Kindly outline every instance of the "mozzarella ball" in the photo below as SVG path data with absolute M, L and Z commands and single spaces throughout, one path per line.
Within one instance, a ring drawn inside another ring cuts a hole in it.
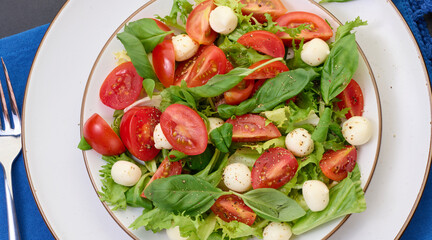
M 181 35 L 174 36 L 172 39 L 175 55 L 175 60 L 178 61 L 183 61 L 188 59 L 195 55 L 197 53 L 199 46 L 199 44 L 190 38 L 188 35 L 184 34 L 179 34 Z
M 329 190 L 327 186 L 322 182 L 318 180 L 309 180 L 304 182 L 302 189 L 303 196 L 307 205 L 312 212 L 315 212 L 324 210 L 327 206 L 329 202 Z
M 232 9 L 226 6 L 217 6 L 210 14 L 209 19 L 209 23 L 211 27 L 215 32 L 226 35 L 232 32 L 236 28 L 238 23 L 238 19 L 236 15 Z
M 175 227 L 167 229 L 166 232 L 170 240 L 187 240 L 187 238 L 181 236 L 179 228 L 179 226 L 175 226 Z
M 224 169 L 223 178 L 225 186 L 234 191 L 239 192 L 244 192 L 250 189 L 252 185 L 251 182 L 251 172 L 249 168 L 244 164 L 240 163 L 234 163 L 229 165 Z
M 173 148 L 171 144 L 170 144 L 165 136 L 162 131 L 160 123 L 156 125 L 156 126 L 153 133 L 154 144 L 155 148 L 160 149 L 171 149 Z
M 208 120 L 209 121 L 208 132 L 209 133 L 213 130 L 223 125 L 224 124 L 224 120 L 223 120 L 219 118 L 213 117 L 209 117 Z
M 288 240 L 292 235 L 291 227 L 288 224 L 284 223 L 272 222 L 264 228 L 263 235 L 263 240 Z
M 370 123 L 368 119 L 365 118 L 360 116 L 354 116 L 349 119 L 343 123 L 342 129 L 342 133 L 347 142 L 351 144 L 352 145 L 360 145 L 364 144 L 369 141 L 372 135 L 372 128 Z
M 135 164 L 131 162 L 125 161 L 118 161 L 113 164 L 111 171 L 111 175 L 113 180 L 118 184 L 125 186 L 132 186 L 136 184 L 139 180 L 142 174 L 141 169 Z
M 301 52 L 301 59 L 307 64 L 311 66 L 317 66 L 323 63 L 326 59 L 330 52 L 329 46 L 326 42 L 319 38 L 315 38 L 308 42 L 303 45 L 303 48 Z
M 286 148 L 291 151 L 294 155 L 298 157 L 302 157 L 307 155 L 311 153 L 314 149 L 314 143 L 312 139 L 311 135 L 306 129 L 300 128 L 296 128 L 287 135 L 285 141 Z

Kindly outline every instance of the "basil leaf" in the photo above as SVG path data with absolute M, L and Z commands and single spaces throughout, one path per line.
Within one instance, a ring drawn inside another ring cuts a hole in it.
M 212 158 L 214 154 L 214 151 L 210 144 L 208 145 L 206 149 L 202 154 L 191 156 L 189 156 L 186 158 L 184 160 L 191 170 L 198 171 L 202 170 L 208 165 Z
M 234 115 L 236 116 L 240 116 L 252 111 L 257 106 L 257 102 L 255 98 L 251 98 L 245 101 L 244 101 L 238 105 L 237 106 L 225 104 L 220 105 L 217 109 L 219 114 L 221 118 L 226 119 L 227 119 Z
M 275 189 L 269 188 L 258 188 L 250 191 L 244 194 L 235 194 L 241 197 L 247 206 L 248 206 L 259 216 L 267 220 L 279 222 L 287 222 L 292 221 L 301 217 L 306 213 L 296 201 L 290 198 L 281 192 Z
M 138 74 L 145 79 L 147 78 L 154 79 L 158 79 L 148 58 L 147 53 L 144 47 L 139 39 L 133 35 L 127 32 L 122 32 L 117 34 L 117 38 L 121 41 L 125 48 L 133 64 L 136 69 Z
M 332 99 L 342 92 L 349 83 L 356 70 L 358 66 L 359 56 L 355 39 L 355 35 L 349 34 L 342 38 L 335 44 L 331 50 L 329 55 L 324 63 L 321 79 L 321 91 L 323 99 L 326 104 L 329 104 Z
M 175 31 L 167 31 L 169 32 L 164 31 L 159 28 L 154 20 L 149 18 L 144 18 L 130 23 L 126 25 L 124 31 L 130 33 L 136 37 L 140 40 L 144 47 L 146 52 L 152 52 L 155 46 L 163 41 L 166 35 L 173 33 Z
M 320 119 L 317 126 L 315 130 L 312 134 L 312 139 L 315 141 L 323 143 L 327 138 L 327 135 L 330 123 L 331 123 L 331 119 L 332 111 L 330 108 L 326 107 L 323 112 L 320 116 Z
M 172 150 L 168 153 L 168 157 L 169 161 L 173 162 L 181 160 L 187 157 L 188 155 L 176 150 Z
M 126 192 L 126 200 L 127 204 L 133 207 L 142 207 L 146 209 L 152 209 L 153 207 L 151 201 L 147 199 L 140 196 L 146 185 L 147 185 L 150 180 L 149 175 L 149 173 L 145 174 L 144 174 L 136 184 Z
M 148 79 L 144 79 L 142 83 L 143 87 L 147 94 L 150 98 L 150 99 L 152 98 L 155 87 L 155 81 L 152 79 L 146 78 Z
M 210 183 L 214 187 L 218 186 L 218 185 L 222 178 L 223 170 L 227 164 L 228 162 L 228 155 L 230 154 L 226 154 L 222 155 L 222 159 L 221 160 L 221 155 L 219 150 L 217 148 L 212 158 L 208 164 L 203 170 L 199 172 L 194 175 L 196 177 L 204 180 Z M 213 168 L 214 166 L 218 166 L 218 167 L 215 171 Z
M 219 197 L 225 194 L 223 191 L 213 186 L 209 183 L 191 175 L 176 175 L 165 178 L 161 178 L 154 181 L 144 190 L 145 194 L 151 201 L 152 199 L 154 205 L 159 208 L 166 211 L 195 216 L 201 214 L 209 209 Z
M 312 69 L 307 70 L 303 69 L 297 69 L 290 71 L 284 72 L 279 74 L 274 78 L 267 80 L 257 92 L 254 96 L 258 105 L 252 112 L 255 113 L 259 113 L 263 111 L 271 110 L 279 104 L 295 96 L 301 92 L 305 88 L 309 82 L 319 75 Z
M 210 138 L 211 140 L 220 151 L 224 153 L 228 153 L 232 142 L 233 129 L 233 125 L 229 123 L 224 123 L 223 125 L 215 129 L 210 132 Z
M 218 96 L 227 91 L 231 89 L 240 83 L 243 79 L 245 77 L 249 75 L 260 68 L 265 66 L 273 62 L 282 60 L 282 58 L 274 58 L 254 68 L 255 69 L 239 68 L 239 67 L 232 70 L 226 74 L 222 75 L 216 75 L 209 80 L 205 85 L 197 87 L 190 88 L 189 91 L 194 94 L 198 96 L 203 98 L 214 97 Z
M 111 123 L 111 128 L 115 131 L 118 136 L 120 136 L 120 125 L 122 118 L 124 114 L 124 111 L 122 110 L 115 110 L 113 114 L 114 120 L 112 124 Z
M 82 137 L 77 147 L 81 150 L 84 151 L 89 150 L 93 149 L 92 148 L 88 142 L 86 141 L 84 137 Z

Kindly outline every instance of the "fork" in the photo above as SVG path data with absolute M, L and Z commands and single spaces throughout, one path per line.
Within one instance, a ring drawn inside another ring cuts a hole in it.
M 20 239 L 13 197 L 11 174 L 12 164 L 22 148 L 21 137 L 21 122 L 19 112 L 9 76 L 4 60 L 1 58 L 3 68 L 7 86 L 9 98 L 9 103 L 11 106 L 11 117 L 10 117 L 6 100 L 2 85 L 0 80 L 0 100 L 3 114 L 1 114 L 4 125 L 0 124 L 0 162 L 3 166 L 5 181 L 5 188 L 7 208 L 8 225 L 9 239 Z

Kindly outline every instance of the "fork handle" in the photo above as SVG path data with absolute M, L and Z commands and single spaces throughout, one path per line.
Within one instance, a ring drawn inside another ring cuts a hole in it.
M 16 215 L 13 197 L 11 193 L 10 187 L 6 180 L 5 181 L 5 186 L 6 198 L 7 210 L 8 228 L 9 236 L 9 240 L 19 240 L 20 238 L 19 230 Z

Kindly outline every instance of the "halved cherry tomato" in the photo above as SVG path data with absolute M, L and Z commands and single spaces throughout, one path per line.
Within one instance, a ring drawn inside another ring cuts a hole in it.
M 269 64 L 255 71 L 251 74 L 244 78 L 245 79 L 265 79 L 272 78 L 276 76 L 280 73 L 282 72 L 289 71 L 288 67 L 283 63 L 279 61 L 277 61 Z M 252 69 L 268 61 L 269 61 L 269 59 L 265 59 L 257 62 L 253 64 L 248 69 Z
M 159 28 L 164 31 L 167 32 L 171 31 L 171 30 L 167 25 L 160 21 L 156 19 L 153 19 L 156 23 Z M 170 39 L 175 35 L 172 33 L 167 35 L 166 35 L 164 39 L 166 40 Z
M 274 34 L 267 31 L 261 30 L 255 30 L 257 31 L 252 31 L 245 34 L 240 37 L 237 42 L 245 46 L 246 47 L 250 47 L 254 49 L 259 52 L 266 54 L 273 57 L 283 57 L 285 53 L 285 49 L 284 45 L 282 41 L 279 37 Z
M 157 109 L 153 107 L 134 107 L 126 112 L 123 117 L 120 124 L 120 136 L 129 152 L 138 159 L 144 161 L 150 161 L 158 154 L 160 150 L 155 148 L 154 145 L 153 134 L 155 127 L 159 122 L 161 112 Z
M 296 159 L 292 153 L 288 150 L 284 148 L 279 147 L 275 148 L 271 148 L 263 153 L 256 161 L 252 169 L 251 177 L 252 179 L 252 185 L 253 189 L 262 188 L 272 188 L 276 189 L 281 187 L 291 180 L 295 175 L 297 171 L 298 167 L 298 163 Z
M 233 125 L 233 132 L 232 141 L 237 142 L 251 142 L 264 141 L 279 137 L 282 135 L 277 128 L 273 123 L 266 123 L 266 119 L 258 115 L 252 114 L 244 114 L 246 115 L 239 116 L 234 119 L 228 119 L 226 122 Z
M 212 0 L 208 0 L 201 3 L 194 8 L 187 19 L 186 26 L 186 31 L 189 36 L 194 40 L 200 44 L 208 45 L 214 42 L 218 34 L 210 28 L 209 20 L 210 12 L 217 7 Z
M 345 89 L 337 96 L 337 98 L 343 100 L 339 102 L 337 102 L 339 109 L 350 108 L 350 109 L 346 115 L 345 115 L 347 119 L 351 118 L 353 116 L 362 116 L 364 107 L 364 102 L 362 90 L 356 81 L 352 79 Z
M 201 86 L 207 83 L 209 79 L 210 79 L 217 74 L 225 74 L 229 66 L 229 62 L 226 58 L 225 54 L 221 49 L 214 45 L 210 45 L 199 49 L 198 53 L 191 59 L 186 61 L 178 66 L 175 75 L 175 85 L 180 85 L 182 80 L 186 81 L 188 87 L 192 87 Z
M 311 30 L 303 30 L 300 35 L 296 37 L 297 43 L 303 38 L 305 42 L 315 38 L 320 38 L 325 41 L 329 39 L 333 36 L 333 32 L 331 28 L 327 22 L 319 16 L 312 13 L 299 11 L 297 12 L 291 12 L 287 13 L 280 17 L 276 21 L 280 27 L 281 26 L 291 28 L 295 28 L 302 24 L 306 24 L 310 25 Z M 285 45 L 291 46 L 292 42 L 292 38 L 289 34 L 280 32 L 276 34 L 284 41 Z
M 170 176 L 177 175 L 181 174 L 182 170 L 182 164 L 180 161 L 172 162 L 167 159 L 169 158 L 165 158 L 159 166 L 155 173 L 150 180 L 144 189 L 140 196 L 145 198 L 146 197 L 144 193 L 145 188 L 151 184 L 154 180 L 162 178 L 166 178 Z
M 165 87 L 169 87 L 169 86 L 174 84 L 175 62 L 175 53 L 173 44 L 171 40 L 164 40 L 163 42 L 157 45 L 154 49 L 152 53 L 152 57 L 154 69 L 156 74 L 160 81 Z
M 241 222 L 250 226 L 253 224 L 256 218 L 256 215 L 251 208 L 246 205 L 241 198 L 237 196 L 232 194 L 233 195 L 224 195 L 218 198 L 211 208 L 214 214 L 226 222 L 236 221 Z
M 83 127 L 83 135 L 85 139 L 94 150 L 100 154 L 108 156 L 117 155 L 122 153 L 126 150 L 121 140 L 118 136 L 105 120 L 96 113 L 95 113 L 86 121 Z
M 162 114 L 160 120 L 161 128 L 165 136 L 174 149 L 189 155 L 197 155 L 203 153 L 207 147 L 208 139 L 208 135 L 206 125 L 200 116 L 193 109 L 181 104 L 171 104 Z
M 332 180 L 336 181 L 340 181 L 347 177 L 348 173 L 354 169 L 356 163 L 357 157 L 357 152 L 355 146 L 346 146 L 345 148 L 337 151 L 329 150 L 323 154 L 323 156 L 319 164 L 322 171 L 325 176 Z
M 121 64 L 111 71 L 101 86 L 99 94 L 101 99 L 102 103 L 114 109 L 123 109 L 131 104 L 137 100 L 139 96 L 142 89 L 142 84 L 143 78 L 137 73 L 135 68 L 131 62 L 126 62 Z
M 265 13 L 269 13 L 272 17 L 272 19 L 276 19 L 285 13 L 287 10 L 283 4 L 278 0 L 240 0 L 241 3 L 247 5 L 242 8 L 242 12 L 244 15 L 248 15 L 252 13 L 253 13 L 253 17 L 257 19 L 259 22 L 263 23 L 267 21 L 264 15 Z
M 254 84 L 254 80 L 243 80 L 243 81 L 233 88 L 229 90 L 224 93 L 224 98 L 227 104 L 234 105 L 240 104 L 240 103 L 249 98 L 253 90 Z

